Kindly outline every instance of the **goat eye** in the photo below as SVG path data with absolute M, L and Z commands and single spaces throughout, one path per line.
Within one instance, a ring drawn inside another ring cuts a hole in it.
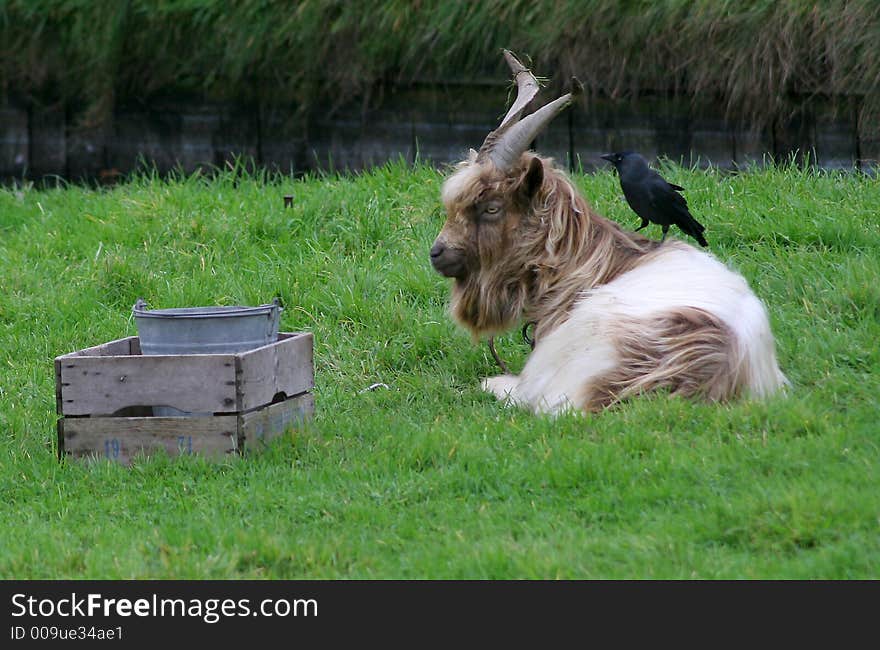
M 476 203 L 473 206 L 473 218 L 478 221 L 494 221 L 500 218 L 502 211 L 502 204 L 498 201 L 492 200 L 494 201 L 488 201 Z
M 489 218 L 495 218 L 501 211 L 501 206 L 493 203 L 485 206 L 483 210 L 483 216 Z

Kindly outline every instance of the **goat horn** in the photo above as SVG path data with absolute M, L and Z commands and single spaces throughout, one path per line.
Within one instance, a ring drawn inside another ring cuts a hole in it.
M 538 134 L 565 108 L 572 102 L 574 94 L 569 92 L 507 128 L 494 131 L 488 135 L 479 154 L 492 161 L 496 167 L 502 170 L 508 170 L 516 163 Z
M 540 88 L 537 80 L 528 68 L 523 65 L 510 51 L 505 49 L 503 52 L 505 59 L 514 75 L 514 79 L 517 86 L 517 96 L 514 102 L 501 122 L 498 129 L 503 129 L 510 123 L 518 120 L 527 104 L 534 98 Z
M 490 159 L 499 169 L 506 170 L 512 167 L 538 134 L 542 130 L 565 108 L 571 103 L 574 97 L 582 92 L 584 86 L 572 76 L 571 91 L 524 118 L 519 119 L 526 106 L 538 92 L 538 82 L 532 73 L 509 50 L 504 50 L 504 56 L 515 77 L 518 90 L 517 98 L 498 127 L 487 136 L 479 152 L 477 160 Z

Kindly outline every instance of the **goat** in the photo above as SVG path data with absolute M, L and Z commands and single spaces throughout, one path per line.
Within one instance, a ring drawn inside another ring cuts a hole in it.
M 509 51 L 503 53 L 515 76 L 519 94 L 498 128 L 487 136 L 481 148 L 459 163 L 441 187 L 441 198 L 448 218 L 430 250 L 431 263 L 440 274 L 453 279 L 450 310 L 454 320 L 471 332 L 474 340 L 502 332 L 522 321 L 534 323 L 535 346 L 520 375 L 504 374 L 483 380 L 482 387 L 500 399 L 542 413 L 557 413 L 570 409 L 598 411 L 641 393 L 663 388 L 672 394 L 721 402 L 740 397 L 767 398 L 788 384 L 777 363 L 774 340 L 765 308 L 743 277 L 709 254 L 677 239 L 657 242 L 627 230 L 593 211 L 571 181 L 551 160 L 526 150 L 537 134 L 574 99 L 570 92 L 523 118 L 521 113 L 538 91 L 537 79 Z

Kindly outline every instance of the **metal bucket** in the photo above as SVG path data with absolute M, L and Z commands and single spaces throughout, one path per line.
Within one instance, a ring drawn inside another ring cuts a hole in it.
M 195 307 L 149 310 L 142 299 L 138 299 L 132 309 L 138 332 L 142 354 L 147 355 L 216 354 L 236 353 L 267 345 L 277 340 L 281 307 L 277 298 L 270 304 L 253 307 L 231 306 Z
M 137 328 L 142 355 L 229 354 L 233 354 L 264 346 L 277 341 L 279 332 L 280 302 L 277 298 L 272 303 L 255 307 L 231 306 L 193 307 L 149 310 L 143 300 L 139 298 L 132 309 Z M 211 415 L 210 413 L 191 413 L 166 405 L 153 405 L 154 416 Z

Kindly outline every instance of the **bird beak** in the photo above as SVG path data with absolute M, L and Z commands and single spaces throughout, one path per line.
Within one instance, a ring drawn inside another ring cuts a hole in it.
M 601 156 L 601 158 L 613 164 L 614 160 L 614 155 L 612 154 L 606 154 Z

